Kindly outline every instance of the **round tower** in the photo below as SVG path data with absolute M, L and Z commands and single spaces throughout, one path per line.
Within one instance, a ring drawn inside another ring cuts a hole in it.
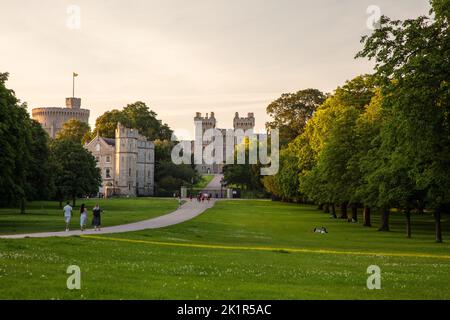
M 64 123 L 72 119 L 78 120 L 87 124 L 89 123 L 89 119 L 90 111 L 87 109 L 81 109 L 81 98 L 66 98 L 66 107 L 50 107 L 36 108 L 32 109 L 32 118 L 40 123 L 41 125 L 51 138 L 55 138 L 58 132 L 61 130 Z

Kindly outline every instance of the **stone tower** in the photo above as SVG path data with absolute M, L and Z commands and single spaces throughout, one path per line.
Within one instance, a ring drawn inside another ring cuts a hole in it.
M 90 111 L 87 109 L 81 109 L 81 99 L 79 98 L 69 97 L 71 98 L 66 98 L 66 108 L 55 107 L 51 107 L 37 108 L 32 109 L 32 118 L 40 123 L 41 125 L 51 138 L 55 138 L 57 133 L 60 131 L 64 123 L 71 119 L 75 119 L 88 124 Z
M 214 112 L 211 112 L 210 117 L 207 112 L 205 117 L 202 117 L 201 113 L 197 112 L 194 118 L 195 128 L 196 126 L 195 135 L 195 141 L 202 141 L 202 150 L 213 141 L 210 139 L 203 141 L 203 135 L 206 130 L 216 128 L 217 121 L 215 117 Z M 197 165 L 198 172 L 209 173 L 214 173 L 218 172 L 220 164 L 208 164 L 204 163 L 201 165 Z M 202 129 L 201 132 L 198 127 L 201 123 Z
M 121 194 L 133 196 L 137 194 L 137 179 L 138 173 L 137 168 L 138 146 L 138 138 L 139 134 L 137 130 L 124 127 L 124 126 L 118 123 L 115 134 L 116 140 L 116 145 L 115 162 L 116 166 L 115 170 L 116 182 L 116 187 L 120 189 Z
M 233 126 L 235 130 L 238 129 L 243 129 L 244 131 L 250 129 L 254 129 L 255 123 L 254 113 L 248 113 L 248 116 L 246 117 L 239 117 L 239 113 L 237 111 L 233 120 Z
M 199 122 L 201 122 L 202 126 L 202 134 L 208 129 L 215 128 L 216 126 L 216 120 L 214 114 L 212 111 L 210 117 L 209 117 L 207 112 L 205 117 L 202 117 L 201 113 L 199 112 L 197 112 L 195 118 L 194 116 L 194 121 L 197 126 L 198 121 Z

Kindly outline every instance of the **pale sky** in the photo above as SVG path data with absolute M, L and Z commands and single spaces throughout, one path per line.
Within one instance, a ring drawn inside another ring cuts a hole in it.
M 171 129 L 193 131 L 193 119 L 195 112 L 215 112 L 219 127 L 231 128 L 235 111 L 245 116 L 248 112 L 255 112 L 257 129 L 261 130 L 268 119 L 265 112 L 266 106 L 285 92 L 293 92 L 310 87 L 329 92 L 358 74 L 371 72 L 372 64 L 364 60 L 353 58 L 361 46 L 359 42 L 361 36 L 368 33 L 367 20 L 372 14 L 366 10 L 371 5 L 379 6 L 382 14 L 401 19 L 427 14 L 429 10 L 428 0 L 190 0 L 13 0 L 0 0 L 0 72 L 10 72 L 10 79 L 7 85 L 14 90 L 20 99 L 28 103 L 28 108 L 64 106 L 65 98 L 72 95 L 72 71 L 77 72 L 75 95 L 82 98 L 82 106 L 91 110 L 90 125 L 105 111 L 123 108 L 126 104 L 140 100 L 146 102 Z M 80 29 L 73 29 L 72 15 L 66 11 L 71 4 L 80 7 Z

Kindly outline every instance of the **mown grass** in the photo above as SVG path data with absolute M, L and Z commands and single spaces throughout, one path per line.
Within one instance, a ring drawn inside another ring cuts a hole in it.
M 209 174 L 203 174 L 200 179 L 192 188 L 197 189 L 202 189 L 204 188 L 213 180 L 214 176 L 215 175 Z
M 334 220 L 312 207 L 262 201 L 220 201 L 211 209 L 191 221 L 161 229 L 110 235 L 99 235 L 105 239 L 96 239 L 79 237 L 46 239 L 0 240 L 0 298 L 87 299 L 341 299 L 450 299 L 450 293 L 450 245 L 446 242 L 440 245 L 434 242 L 432 216 L 413 216 L 413 239 L 406 239 L 403 230 L 403 217 L 396 214 L 391 217 L 392 232 L 385 233 L 340 220 Z M 80 266 L 82 274 L 82 290 L 69 291 L 66 287 L 67 267 L 74 264 Z M 368 265 L 378 265 L 382 272 L 382 290 L 368 290 L 366 286 Z M 326 226 L 329 234 L 316 234 L 311 231 L 315 226 Z M 444 237 L 450 237 L 448 216 L 444 216 Z M 307 248 L 310 252 L 292 252 L 289 248 Z M 339 251 L 348 253 L 324 253 L 319 250 Z M 378 224 L 378 217 L 374 215 L 374 225 Z M 202 245 L 206 247 L 192 247 L 191 244 Z M 213 248 L 207 246 L 221 246 L 227 248 Z M 421 255 L 435 255 L 432 259 Z M 270 250 L 260 251 L 261 246 Z M 131 242 L 116 241 L 115 238 Z M 179 244 L 189 245 L 182 248 Z
M 73 211 L 71 223 L 71 229 L 79 229 L 79 206 L 84 202 L 89 210 L 89 216 L 88 227 L 90 227 L 90 223 L 92 216 L 92 209 L 98 202 L 103 211 L 102 218 L 102 223 L 103 227 L 124 224 L 147 219 L 171 212 L 178 207 L 178 202 L 173 199 L 147 198 L 117 198 L 113 199 L 81 199 L 77 200 L 77 205 Z M 38 201 L 27 204 L 27 214 L 22 215 L 17 208 L 0 208 L 0 234 L 10 234 L 49 231 L 59 231 L 64 230 L 65 225 L 62 208 L 60 208 L 58 202 Z

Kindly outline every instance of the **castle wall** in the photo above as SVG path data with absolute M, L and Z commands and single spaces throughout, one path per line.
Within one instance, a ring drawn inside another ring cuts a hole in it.
M 58 108 L 36 108 L 32 110 L 32 118 L 40 123 L 44 129 L 49 135 L 51 138 L 55 138 L 57 133 L 61 130 L 64 123 L 71 119 L 75 119 L 88 124 L 89 120 L 90 111 L 86 109 Z
M 113 192 L 115 177 L 115 147 L 106 143 L 101 137 L 97 136 L 90 143 L 85 146 L 91 153 L 95 158 L 97 162 L 97 167 L 100 168 L 102 181 L 102 185 L 99 190 L 99 193 L 109 196 Z
M 100 192 L 109 196 L 113 195 L 126 196 L 150 196 L 154 194 L 154 180 L 155 162 L 154 143 L 139 134 L 137 130 L 124 127 L 119 123 L 115 132 L 115 139 L 105 139 L 101 137 L 96 137 L 85 146 L 97 159 L 97 167 L 101 168 L 102 176 L 102 187 Z M 106 178 L 106 170 L 110 169 L 111 178 Z M 112 161 L 108 163 L 107 159 Z
M 214 115 L 214 112 L 211 112 L 211 116 L 209 118 L 207 113 L 205 117 L 202 117 L 201 113 L 197 112 L 194 118 L 194 123 L 202 123 L 202 130 L 201 134 L 196 129 L 196 135 L 195 139 L 198 141 L 197 139 L 202 139 L 204 133 L 207 129 L 216 128 L 216 124 L 217 122 Z M 233 129 L 241 129 L 245 130 L 254 129 L 255 123 L 254 113 L 248 113 L 247 117 L 239 117 L 239 115 L 236 111 L 233 121 Z M 224 165 L 220 163 L 210 164 L 203 163 L 196 166 L 197 171 L 203 174 L 215 174 L 222 173 Z M 227 134 L 226 129 L 217 129 L 221 131 L 223 138 L 223 144 L 222 151 L 215 151 L 218 152 L 222 152 L 223 156 L 223 162 L 226 162 L 226 156 L 227 158 L 226 149 L 227 143 L 226 136 Z M 202 144 L 203 152 L 205 147 L 211 143 L 211 141 L 203 141 Z M 233 148 L 236 143 L 233 139 Z

